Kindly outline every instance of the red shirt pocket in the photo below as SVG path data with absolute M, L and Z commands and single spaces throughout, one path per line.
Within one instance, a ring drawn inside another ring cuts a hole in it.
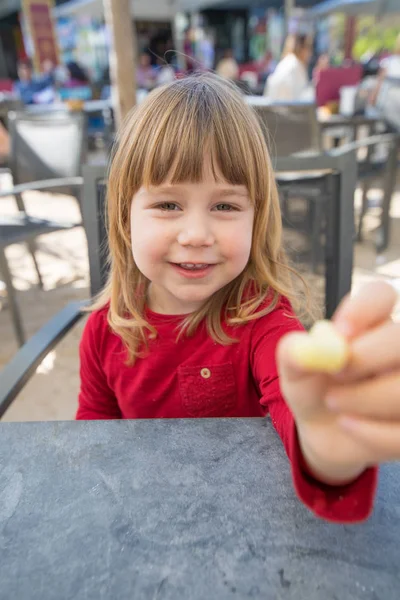
M 178 369 L 179 385 L 182 404 L 184 408 L 191 417 L 221 417 L 228 416 L 230 411 L 237 405 L 237 396 L 233 366 L 230 362 L 218 365 L 180 366 Z

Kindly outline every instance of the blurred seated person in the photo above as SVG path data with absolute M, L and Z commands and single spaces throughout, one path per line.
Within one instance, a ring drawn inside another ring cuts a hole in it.
M 209 33 L 206 33 L 200 42 L 200 50 L 201 60 L 202 66 L 206 71 L 214 69 L 215 51 L 213 36 Z
M 312 41 L 308 36 L 301 34 L 289 35 L 286 40 L 282 57 L 274 72 L 268 77 L 264 91 L 264 96 L 269 97 L 273 101 L 292 102 L 313 99 L 313 92 L 308 75 L 308 67 L 312 54 Z
M 50 84 L 54 84 L 56 78 L 56 74 L 57 68 L 56 66 L 51 59 L 45 59 L 41 64 L 41 76 L 42 80 L 47 78 L 48 83 Z
M 171 82 L 175 80 L 175 72 L 172 66 L 160 58 L 157 58 L 157 66 L 155 72 L 155 83 L 157 86 L 166 84 Z
M 196 62 L 194 56 L 194 48 L 193 50 L 195 36 L 194 29 L 189 28 L 185 30 L 185 35 L 184 39 L 183 46 L 185 69 L 186 73 L 189 74 L 195 71 L 195 64 Z
M 52 73 L 46 72 L 40 75 L 36 76 L 33 75 L 32 63 L 29 59 L 25 59 L 18 62 L 17 69 L 19 80 L 14 85 L 14 91 L 25 105 L 40 103 L 40 95 L 44 96 L 53 89 L 53 85 L 54 81 Z
M 63 83 L 63 87 L 70 88 L 83 87 L 89 85 L 90 81 L 88 76 L 84 68 L 78 63 L 74 61 L 69 61 L 66 66 L 67 74 L 67 80 Z
M 0 120 L 0 166 L 4 167 L 4 166 L 8 159 L 10 151 L 10 139 L 9 134 L 7 130 L 4 126 Z
M 380 49 L 375 51 L 369 50 L 363 53 L 360 59 L 361 64 L 363 68 L 363 79 L 370 77 L 375 77 L 378 75 L 380 68 L 380 63 L 381 59 L 382 49 Z
M 142 53 L 139 58 L 139 62 L 136 73 L 137 83 L 138 87 L 147 90 L 151 90 L 155 86 L 156 80 L 156 73 L 151 64 L 150 56 L 146 53 Z
M 385 86 L 385 80 L 389 79 L 400 82 L 400 34 L 398 34 L 394 47 L 393 54 L 383 59 L 380 63 L 380 68 L 378 74 L 378 78 L 376 86 L 372 94 L 371 101 L 372 106 L 379 103 L 379 96 L 384 94 Z
M 400 79 L 400 32 L 396 39 L 393 51 L 393 53 L 385 58 L 381 61 L 380 66 L 385 77 L 397 79 Z
M 236 60 L 232 49 L 225 49 L 222 59 L 221 58 L 216 67 L 216 73 L 220 76 L 226 79 L 235 80 L 239 80 L 239 66 Z
M 269 49 L 265 54 L 257 63 L 258 73 L 259 71 L 260 82 L 264 83 L 269 75 L 274 71 L 276 67 L 276 63 L 274 59 L 271 51 Z
M 100 98 L 102 100 L 107 100 L 111 98 L 111 80 L 109 67 L 107 67 L 103 70 L 102 79 L 102 86 Z
M 325 70 L 330 67 L 330 59 L 328 54 L 326 53 L 322 53 L 318 58 L 314 67 L 312 74 L 312 78 L 315 83 L 318 79 L 320 72 Z

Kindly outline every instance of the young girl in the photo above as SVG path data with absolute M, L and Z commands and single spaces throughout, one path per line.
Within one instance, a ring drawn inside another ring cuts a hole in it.
M 319 516 L 335 521 L 352 522 L 367 518 L 372 508 L 379 461 L 400 458 L 399 349 L 399 328 L 389 321 L 396 295 L 390 286 L 378 283 L 343 303 L 335 318 L 335 325 L 349 340 L 352 356 L 343 372 L 337 377 L 299 367 L 292 345 L 306 335 L 291 309 L 295 300 L 281 244 L 281 221 L 278 196 L 267 148 L 258 121 L 234 85 L 210 74 L 181 79 L 153 92 L 132 114 L 122 132 L 110 172 L 108 192 L 109 237 L 111 269 L 108 284 L 94 306 L 81 341 L 81 386 L 77 419 L 232 417 L 261 417 L 269 415 L 284 444 L 291 463 L 295 488 L 301 500 Z

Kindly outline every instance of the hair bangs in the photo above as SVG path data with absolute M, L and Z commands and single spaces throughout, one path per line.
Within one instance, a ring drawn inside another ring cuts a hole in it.
M 233 185 L 242 185 L 246 186 L 253 201 L 256 202 L 257 188 L 256 165 L 260 164 L 260 160 L 265 163 L 266 157 L 263 153 L 263 141 L 253 134 L 257 131 L 252 110 L 243 102 L 243 98 L 235 88 L 216 80 L 210 81 L 210 77 L 199 76 L 190 82 L 191 88 L 190 93 L 183 93 L 184 81 L 179 81 L 154 93 L 152 98 L 153 110 L 148 112 L 136 134 L 137 155 L 134 159 L 136 179 L 133 192 L 142 186 L 148 187 L 161 185 L 167 181 L 173 184 L 187 182 L 196 183 L 202 180 L 206 163 L 210 166 L 216 182 L 225 181 Z M 137 180 L 137 173 L 141 173 L 141 181 Z

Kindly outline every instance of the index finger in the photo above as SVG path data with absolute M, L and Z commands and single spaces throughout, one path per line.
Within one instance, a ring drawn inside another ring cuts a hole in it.
M 395 289 L 389 284 L 383 281 L 375 281 L 365 285 L 353 296 L 346 296 L 335 313 L 333 320 L 337 329 L 348 338 L 353 338 L 361 333 L 370 329 L 389 319 L 398 298 Z

